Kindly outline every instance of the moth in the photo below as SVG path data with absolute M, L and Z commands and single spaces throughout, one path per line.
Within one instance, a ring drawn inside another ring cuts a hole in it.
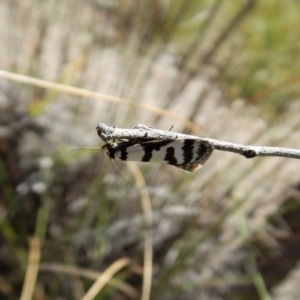
M 119 143 L 109 143 L 104 140 L 107 144 L 102 147 L 111 159 L 126 161 L 132 161 L 154 163 L 165 163 L 180 168 L 187 172 L 191 172 L 200 168 L 209 158 L 213 151 L 213 147 L 211 143 L 194 139 L 166 139 L 161 140 L 155 139 L 150 139 L 146 138 L 120 141 Z M 99 133 L 100 138 L 102 138 Z

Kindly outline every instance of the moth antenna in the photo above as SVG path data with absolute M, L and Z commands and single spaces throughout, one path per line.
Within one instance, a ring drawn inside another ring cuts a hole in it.
M 122 177 L 132 194 L 133 196 L 134 198 L 135 196 L 135 195 L 132 189 L 127 181 L 120 170 L 119 169 L 109 155 L 107 151 L 106 152 L 108 157 L 111 162 Z M 110 144 L 111 145 L 107 140 L 102 137 L 100 138 L 107 144 L 101 148 L 103 150 L 105 148 L 109 148 Z M 113 143 L 115 143 L 115 139 L 113 139 Z M 115 126 L 112 127 L 115 128 Z M 103 152 L 102 153 L 103 155 Z
M 133 196 L 134 198 L 135 196 L 135 195 L 132 189 L 127 181 L 120 170 L 118 168 L 108 154 L 107 152 L 107 155 L 112 163 L 116 169 L 120 174 L 128 187 L 130 190 Z M 89 147 L 79 147 L 81 148 L 76 148 L 71 150 L 64 153 L 64 155 L 68 155 L 66 154 L 79 150 L 85 150 L 83 149 L 90 150 L 95 150 L 100 151 L 98 150 L 103 150 L 103 148 Z M 109 143 L 107 141 L 103 139 L 106 144 L 108 145 Z M 103 151 L 102 152 L 103 158 L 104 156 Z
M 136 197 L 132 189 L 127 181 L 120 170 L 119 169 L 111 158 L 107 152 L 107 155 L 109 159 L 114 166 L 115 168 L 119 173 L 122 177 L 128 187 L 131 192 L 134 198 L 135 197 Z
M 68 151 L 63 154 L 64 155 L 65 155 L 78 150 L 85 150 L 83 149 L 88 150 L 101 150 L 101 148 L 91 147 L 79 147 L 81 148 L 76 148 Z
M 173 124 L 169 130 L 170 131 L 173 129 L 174 125 Z

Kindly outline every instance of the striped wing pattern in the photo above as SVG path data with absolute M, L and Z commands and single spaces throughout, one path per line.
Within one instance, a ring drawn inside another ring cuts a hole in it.
M 108 144 L 103 147 L 111 158 L 124 161 L 135 161 L 157 163 L 166 163 L 177 167 L 189 172 L 196 170 L 202 166 L 208 159 L 213 151 L 213 147 L 209 142 L 192 139 L 178 140 L 180 139 L 174 139 L 170 140 L 160 140 L 126 141 L 116 144 Z

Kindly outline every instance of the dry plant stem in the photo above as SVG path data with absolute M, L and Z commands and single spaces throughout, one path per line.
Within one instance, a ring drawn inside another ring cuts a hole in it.
M 138 187 L 141 198 L 141 203 L 143 211 L 145 225 L 144 240 L 144 256 L 143 279 L 143 284 L 142 289 L 141 300 L 149 300 L 151 292 L 152 281 L 153 249 L 153 238 L 151 229 L 153 224 L 152 207 L 150 198 L 145 180 L 142 173 L 136 164 L 129 163 L 128 166 L 131 172 L 134 177 Z
M 291 158 L 300 159 L 300 150 L 285 148 L 276 147 L 254 146 L 244 145 L 221 141 L 203 137 L 190 135 L 155 129 L 139 124 L 133 129 L 125 129 L 113 127 L 110 127 L 102 123 L 99 123 L 96 128 L 99 136 L 103 137 L 103 139 L 107 141 L 112 140 L 133 139 L 143 139 L 147 138 L 163 140 L 170 139 L 192 139 L 209 142 L 215 150 L 218 150 L 236 153 L 241 155 L 247 158 L 253 158 L 259 156 L 274 156 Z
M 40 242 L 38 238 L 34 237 L 29 240 L 29 255 L 25 278 L 21 296 L 20 299 L 23 300 L 28 300 L 32 299 L 34 292 L 34 288 L 35 290 L 37 276 L 39 268 L 40 257 L 41 255 L 40 250 Z
M 21 75 L 14 73 L 5 71 L 0 69 L 0 78 L 3 78 L 29 85 L 36 86 L 57 91 L 66 93 L 78 96 L 87 97 L 94 99 L 100 99 L 100 100 L 122 105 L 126 105 L 140 109 L 146 110 L 160 116 L 173 118 L 185 125 L 187 129 L 199 131 L 199 128 L 192 122 L 178 114 L 147 104 L 133 101 L 100 93 L 94 92 L 88 90 L 51 82 L 27 76 Z
M 74 275 L 81 276 L 88 279 L 96 280 L 100 277 L 101 273 L 97 271 L 92 270 L 73 266 L 65 265 L 60 264 L 51 262 L 52 263 L 41 263 L 39 266 L 39 270 L 42 271 L 49 271 L 57 274 L 58 273 L 65 273 L 74 276 Z M 112 278 L 106 283 L 109 285 L 114 288 L 116 288 L 123 292 L 127 296 L 131 299 L 136 299 L 140 296 L 139 295 L 138 291 L 128 284 L 124 282 L 114 278 Z
M 90 288 L 87 293 L 86 293 L 82 299 L 83 300 L 93 300 L 101 290 L 108 281 L 121 269 L 129 265 L 130 261 L 129 259 L 125 258 L 121 258 L 108 267 L 98 278 Z

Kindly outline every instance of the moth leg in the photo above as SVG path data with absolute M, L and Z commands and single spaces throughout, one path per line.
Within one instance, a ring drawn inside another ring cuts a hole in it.
M 137 124 L 134 128 L 135 129 L 140 129 L 147 130 L 147 131 L 151 130 L 151 127 L 149 127 L 145 125 L 141 124 Z

